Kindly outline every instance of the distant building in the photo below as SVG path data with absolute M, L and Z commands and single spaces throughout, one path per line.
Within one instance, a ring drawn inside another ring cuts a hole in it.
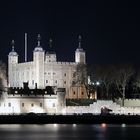
M 34 49 L 33 54 L 33 61 L 27 63 L 27 54 L 25 50 L 25 62 L 21 63 L 18 62 L 18 54 L 15 50 L 15 44 L 12 40 L 12 50 L 8 56 L 8 94 L 4 93 L 0 98 L 0 114 L 15 113 L 27 113 L 31 112 L 40 113 L 64 113 L 66 105 L 66 98 L 87 98 L 86 90 L 82 84 L 73 84 L 75 79 L 75 73 L 77 69 L 77 64 L 86 64 L 85 57 L 85 51 L 81 47 L 81 37 L 79 37 L 79 45 L 75 52 L 75 62 L 61 62 L 57 61 L 57 57 L 55 52 L 52 48 L 52 40 L 50 40 L 50 45 L 46 53 L 41 46 L 40 41 L 40 35 L 38 35 L 38 40 L 37 45 Z M 26 43 L 25 49 L 27 49 L 27 41 Z M 27 34 L 26 37 L 26 42 L 27 40 Z
M 12 51 L 9 53 L 8 58 L 8 81 L 9 87 L 23 88 L 23 83 L 28 83 L 29 88 L 32 89 L 38 88 L 39 89 L 45 89 L 46 86 L 50 86 L 60 88 L 65 88 L 66 90 L 66 98 L 87 98 L 87 95 L 83 86 L 83 85 L 74 86 L 72 85 L 74 78 L 74 74 L 76 70 L 76 66 L 79 64 L 86 64 L 86 57 L 85 52 L 81 47 L 81 36 L 79 36 L 79 43 L 78 47 L 75 52 L 75 62 L 61 62 L 57 61 L 57 56 L 55 52 L 52 48 L 52 40 L 50 40 L 50 46 L 49 46 L 47 51 L 45 52 L 42 47 L 40 43 L 40 35 L 38 35 L 38 41 L 37 45 L 34 49 L 33 54 L 33 61 L 20 63 L 18 61 L 18 54 L 15 50 L 14 44 L 14 40 L 12 43 Z
M 0 114 L 5 114 L 22 113 L 31 113 L 29 112 L 38 113 L 59 113 L 65 113 L 66 102 L 65 97 L 65 90 L 63 89 L 56 89 L 52 95 L 52 93 L 50 94 L 46 93 L 46 90 L 34 89 L 35 90 L 18 89 L 12 88 L 8 94 L 4 93 L 2 97 L 1 95 L 0 102 Z

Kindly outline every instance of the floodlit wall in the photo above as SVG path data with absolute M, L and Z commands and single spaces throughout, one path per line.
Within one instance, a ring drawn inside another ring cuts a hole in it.
M 37 113 L 62 113 L 62 108 L 65 108 L 65 93 L 61 98 L 60 96 L 62 95 L 50 95 L 38 96 L 32 95 L 28 96 L 22 95 L 24 96 L 16 95 L 8 95 L 8 97 L 7 98 L 3 100 L 2 98 L 0 101 L 0 114 L 5 114 L 24 113 L 28 113 L 32 112 Z M 59 108 L 61 109 L 58 109 Z
M 124 107 L 140 107 L 140 99 L 125 99 L 124 102 Z M 122 106 L 122 99 L 121 98 L 117 100 L 115 101 Z
M 114 102 L 110 100 L 106 101 L 107 100 L 97 100 L 99 101 L 92 103 L 94 104 L 90 104 L 90 106 L 67 106 L 66 109 L 66 114 L 74 114 L 72 113 L 77 114 L 90 113 L 95 114 L 99 114 L 101 113 L 101 109 L 102 107 L 106 107 L 112 110 L 113 111 L 109 113 L 116 114 L 132 115 L 136 115 L 136 114 L 140 115 L 140 106 L 134 107 L 122 107 Z

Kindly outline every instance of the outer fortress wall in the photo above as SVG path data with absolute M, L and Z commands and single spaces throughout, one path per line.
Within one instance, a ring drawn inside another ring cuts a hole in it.
M 124 106 L 127 107 L 140 107 L 140 99 L 125 99 L 124 102 Z M 122 107 L 122 101 L 120 97 L 117 101 L 116 99 L 116 103 L 121 105 Z

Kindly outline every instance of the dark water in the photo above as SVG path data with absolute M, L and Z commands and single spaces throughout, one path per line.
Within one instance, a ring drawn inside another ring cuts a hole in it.
M 140 125 L 124 125 L 126 124 L 115 125 L 105 124 L 87 125 L 63 124 L 48 124 L 44 125 L 0 125 L 0 140 L 132 140 L 137 139 L 135 140 L 140 140 Z

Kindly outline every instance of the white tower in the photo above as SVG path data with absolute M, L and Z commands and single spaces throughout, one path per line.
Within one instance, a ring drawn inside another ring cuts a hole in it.
M 13 67 L 12 69 L 13 65 L 14 65 L 18 63 L 18 55 L 16 51 L 15 53 L 14 47 L 15 43 L 13 39 L 11 45 L 12 43 L 12 51 L 9 53 L 8 58 L 8 81 L 9 85 L 8 83 L 9 87 L 13 87 L 14 86 L 13 79 L 13 72 L 12 74 L 13 69 L 12 71 Z
M 81 37 L 79 34 L 79 45 L 75 52 L 75 61 L 76 63 L 80 63 L 85 64 L 86 63 L 85 56 L 85 51 L 84 51 L 82 47 L 81 49 Z
M 37 88 L 42 89 L 44 88 L 44 55 L 45 53 L 43 49 L 40 44 L 40 42 L 41 38 L 39 34 L 38 35 L 38 39 L 37 37 L 38 42 L 37 47 L 35 47 L 33 54 L 33 58 L 34 64 L 35 74 L 34 79 L 35 77 L 35 83 L 37 84 Z
M 56 62 L 57 61 L 56 54 L 52 47 L 52 39 L 50 39 L 49 42 L 49 49 L 46 53 L 46 57 L 45 61 L 48 62 Z

